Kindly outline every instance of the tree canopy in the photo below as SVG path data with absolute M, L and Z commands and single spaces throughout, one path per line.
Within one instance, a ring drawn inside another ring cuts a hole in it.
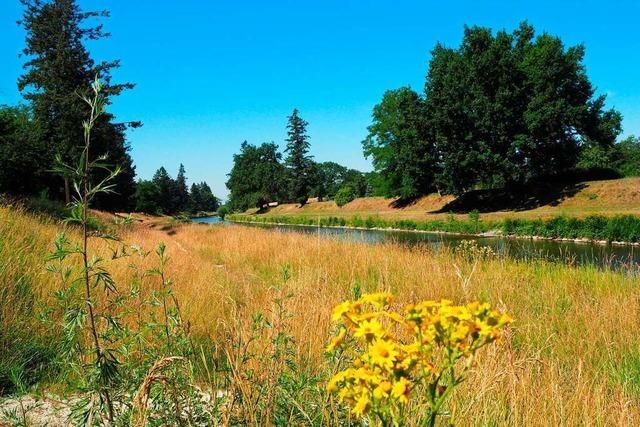
M 374 107 L 372 125 L 368 127 L 369 134 L 363 142 L 364 155 L 372 158 L 374 168 L 380 173 L 381 179 L 379 183 L 382 187 L 382 192 L 389 196 L 398 196 L 409 198 L 425 193 L 432 188 L 434 180 L 435 155 L 432 141 L 427 134 L 425 104 L 422 98 L 408 87 L 404 87 L 399 89 L 386 92 L 380 104 Z
M 545 33 L 536 37 L 532 26 L 524 22 L 513 32 L 500 31 L 494 34 L 490 29 L 481 27 L 466 27 L 461 45 L 456 49 L 437 44 L 433 51 L 426 79 L 424 94 L 420 96 L 408 88 L 386 92 L 381 103 L 374 108 L 373 121 L 363 145 L 365 155 L 371 156 L 376 171 L 387 195 L 410 197 L 436 189 L 455 194 L 477 187 L 501 187 L 546 176 L 562 174 L 576 167 L 581 151 L 591 145 L 611 147 L 620 131 L 621 116 L 616 110 L 604 110 L 604 96 L 596 96 L 583 64 L 584 47 L 580 45 L 567 48 L 559 38 Z
M 256 146 L 244 141 L 241 146 L 240 153 L 233 156 L 233 166 L 226 185 L 230 191 L 229 202 L 230 208 L 234 210 L 245 210 L 251 207 L 260 207 L 269 202 L 282 200 L 286 195 L 285 169 L 281 162 L 281 155 L 278 151 L 277 145 L 273 143 L 264 143 L 260 146 Z

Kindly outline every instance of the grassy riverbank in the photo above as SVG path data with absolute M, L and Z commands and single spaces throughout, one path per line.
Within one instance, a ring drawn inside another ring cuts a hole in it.
M 403 203 L 395 199 L 375 197 L 357 199 L 340 208 L 332 201 L 312 202 L 301 208 L 294 204 L 285 204 L 269 209 L 265 215 L 319 218 L 332 216 L 346 219 L 356 217 L 364 218 L 377 217 L 388 221 L 401 220 L 423 221 L 444 220 L 452 215 L 457 219 L 467 219 L 468 213 L 475 210 L 479 211 L 483 220 L 495 221 L 507 218 L 512 219 L 548 219 L 560 216 L 582 218 L 592 215 L 610 216 L 629 215 L 640 215 L 640 178 L 626 178 L 611 180 L 593 181 L 574 184 L 553 184 L 525 188 L 515 191 L 473 191 L 458 199 L 452 196 L 428 195 L 413 201 Z
M 357 216 L 348 218 L 331 216 L 314 218 L 290 215 L 286 216 L 266 215 L 234 214 L 226 216 L 229 221 L 239 222 L 334 227 L 346 227 L 370 229 L 387 229 L 455 233 L 470 235 L 478 235 L 487 233 L 519 237 L 536 237 L 550 239 L 584 239 L 594 241 L 640 243 L 640 217 L 631 215 L 605 217 L 598 215 L 589 216 L 584 218 L 556 217 L 548 220 L 508 219 L 489 221 L 481 220 L 479 216 L 471 214 L 468 219 L 462 220 L 452 216 L 444 220 L 437 220 L 420 221 L 403 219 L 397 220 L 384 219 L 378 216 L 363 218 Z
M 249 345 L 254 356 L 237 366 L 245 388 L 262 397 L 273 390 L 268 387 L 286 387 L 309 416 L 321 413 L 325 424 L 335 420 L 323 390 L 329 365 L 322 350 L 332 333 L 330 318 L 332 306 L 358 293 L 385 290 L 396 294 L 399 305 L 426 299 L 448 298 L 458 303 L 480 299 L 510 313 L 515 321 L 507 337 L 497 345 L 482 352 L 468 380 L 459 387 L 447 407 L 457 425 L 637 425 L 640 421 L 640 343 L 636 332 L 640 319 L 640 291 L 637 278 L 587 267 L 573 268 L 542 262 L 524 263 L 470 250 L 438 252 L 422 248 L 408 249 L 394 244 L 368 245 L 291 233 L 285 234 L 239 226 L 206 226 L 195 224 L 175 224 L 167 227 L 138 222 L 117 228 L 124 242 L 150 250 L 163 240 L 171 259 L 166 268 L 198 351 L 194 358 L 200 387 L 217 389 L 230 387 L 228 355 L 237 354 L 237 346 L 253 335 L 257 312 L 275 325 L 284 321 L 286 334 L 296 341 L 285 354 L 271 358 L 274 329 L 265 329 Z M 2 337 L 0 376 L 23 366 L 30 366 L 24 378 L 46 390 L 63 393 L 70 378 L 61 366 L 48 365 L 58 350 L 61 332 L 36 318 L 53 305 L 53 293 L 61 288 L 57 277 L 43 270 L 44 259 L 53 246 L 54 235 L 64 225 L 14 208 L 0 207 L 0 325 Z M 130 285 L 131 263 L 152 266 L 151 259 L 108 260 L 106 265 L 123 291 Z M 288 372 L 286 383 L 262 387 L 260 381 L 283 369 L 284 358 L 296 368 Z M 143 277 L 137 284 L 143 293 L 156 286 L 153 278 Z M 97 252 L 110 259 L 110 244 L 96 241 Z M 68 227 L 69 238 L 77 237 L 77 230 Z M 286 317 L 278 319 L 279 306 L 286 310 Z M 246 406 L 245 410 L 260 413 L 261 408 Z M 284 399 L 284 408 L 295 404 Z

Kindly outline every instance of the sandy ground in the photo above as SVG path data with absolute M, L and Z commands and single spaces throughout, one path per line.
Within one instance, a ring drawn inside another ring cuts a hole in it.
M 23 416 L 26 416 L 28 426 L 35 426 L 61 427 L 70 425 L 67 421 L 69 417 L 71 404 L 70 400 L 62 401 L 52 396 L 42 397 L 35 398 L 27 395 L 19 399 L 15 398 L 6 399 L 0 401 L 0 427 L 22 425 Z

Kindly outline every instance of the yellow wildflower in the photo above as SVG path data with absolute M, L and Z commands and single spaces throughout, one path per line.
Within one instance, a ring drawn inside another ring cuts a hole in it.
M 366 412 L 368 408 L 370 403 L 369 398 L 367 394 L 363 393 L 364 394 L 361 394 L 356 403 L 356 404 L 352 410 L 353 414 L 358 417 L 362 417 Z
M 457 342 L 462 341 L 466 339 L 470 331 L 469 327 L 465 324 L 460 324 L 455 327 L 455 328 L 452 334 L 451 335 L 451 340 L 455 342 Z
M 379 338 L 385 336 L 385 331 L 381 324 L 376 320 L 364 320 L 357 326 L 354 332 L 354 336 L 360 338 L 364 338 L 369 341 L 375 338 Z
M 410 383 L 405 377 L 401 377 L 400 379 L 393 384 L 392 391 L 392 396 L 400 402 L 404 404 L 408 402 L 408 398 L 410 390 Z
M 370 347 L 369 354 L 372 362 L 376 365 L 387 370 L 391 370 L 398 355 L 398 352 L 393 342 L 388 341 L 379 339 Z
M 332 313 L 332 321 L 339 321 L 342 317 L 343 315 L 349 313 L 347 312 L 351 311 L 352 306 L 350 302 L 348 301 L 344 301 L 335 307 Z
M 345 328 L 341 328 L 337 336 L 333 337 L 326 349 L 327 352 L 331 352 L 338 346 L 343 342 L 346 335 L 346 330 Z
M 327 385 L 327 390 L 331 392 L 337 391 L 338 389 L 338 385 L 344 381 L 344 371 L 333 376 L 330 380 Z
M 388 397 L 392 387 L 391 383 L 388 381 L 383 381 L 374 389 L 373 394 L 374 398 L 379 400 Z
M 378 293 L 364 294 L 360 300 L 361 302 L 366 303 L 372 304 L 378 308 L 381 308 L 390 303 L 392 299 L 392 294 L 385 292 L 380 292 Z

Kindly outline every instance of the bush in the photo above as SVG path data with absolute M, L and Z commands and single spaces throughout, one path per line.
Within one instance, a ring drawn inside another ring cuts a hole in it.
M 219 217 L 224 220 L 226 215 L 230 212 L 229 208 L 225 205 L 223 205 L 219 207 L 217 211 Z
M 338 190 L 335 196 L 335 201 L 337 206 L 341 207 L 352 201 L 356 198 L 356 194 L 354 189 L 350 186 L 344 186 Z

